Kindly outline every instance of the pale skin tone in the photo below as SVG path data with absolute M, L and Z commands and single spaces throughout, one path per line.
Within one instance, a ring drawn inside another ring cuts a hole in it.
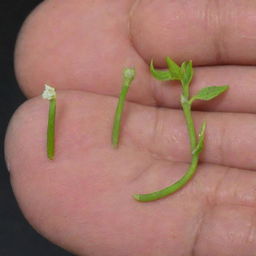
M 256 99 L 256 58 L 256 1 L 209 1 L 201 0 L 185 1 L 142 0 L 137 2 L 128 0 L 63 1 L 46 1 L 31 14 L 21 31 L 16 50 L 16 71 L 18 80 L 23 91 L 30 99 L 15 113 L 9 127 L 6 140 L 6 158 L 11 174 L 13 189 L 23 213 L 36 230 L 55 243 L 78 255 L 111 256 L 193 256 L 246 256 L 255 255 L 256 247 Z M 189 144 L 183 116 L 179 106 L 179 86 L 162 83 L 152 78 L 148 70 L 148 64 L 152 57 L 157 68 L 163 67 L 166 55 L 179 62 L 192 59 L 195 67 L 195 75 L 191 88 L 191 95 L 204 86 L 229 84 L 231 89 L 227 93 L 210 102 L 200 102 L 195 105 L 193 115 L 198 130 L 203 120 L 207 121 L 205 147 L 197 173 L 188 185 L 173 195 L 155 202 L 141 203 L 134 200 L 131 194 L 151 192 L 171 184 L 183 175 L 190 160 Z M 123 119 L 123 125 L 119 148 L 114 150 L 111 145 L 111 132 L 113 117 L 120 89 L 122 69 L 128 66 L 136 66 L 137 76 L 130 89 Z M 51 161 L 47 159 L 45 144 L 47 123 L 48 103 L 39 97 L 45 83 L 53 84 L 57 90 L 56 143 L 55 159 Z

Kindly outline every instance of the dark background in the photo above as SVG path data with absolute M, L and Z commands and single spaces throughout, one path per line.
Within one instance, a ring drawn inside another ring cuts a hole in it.
M 47 241 L 34 231 L 24 218 L 21 213 L 16 202 L 10 185 L 9 178 L 4 159 L 4 147 L 3 143 L 6 130 L 9 121 L 13 113 L 25 99 L 19 89 L 15 78 L 13 64 L 13 55 L 16 38 L 20 28 L 24 20 L 31 11 L 42 1 L 38 0 L 0 0 L 0 140 L 1 144 L 0 153 L 0 256 L 72 256 L 72 254 L 68 253 Z

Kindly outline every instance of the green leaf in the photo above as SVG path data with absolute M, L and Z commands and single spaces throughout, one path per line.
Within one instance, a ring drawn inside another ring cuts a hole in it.
M 193 76 L 193 72 L 192 61 L 186 61 L 182 63 L 181 67 L 182 79 L 183 85 L 189 85 L 191 81 Z
M 166 60 L 169 71 L 173 77 L 173 78 L 177 78 L 175 79 L 180 80 L 182 77 L 181 73 L 181 69 L 173 60 L 168 57 L 166 57 Z
M 199 134 L 199 140 L 197 146 L 195 148 L 192 152 L 193 155 L 198 154 L 203 150 L 204 144 L 205 133 L 206 127 L 206 121 L 204 121 L 201 127 Z
M 175 77 L 169 70 L 165 71 L 161 70 L 157 70 L 155 69 L 153 63 L 153 59 L 150 64 L 150 71 L 151 73 L 156 79 L 164 81 L 175 80 L 179 80 L 179 78 Z
M 202 100 L 203 100 L 207 101 L 212 99 L 216 97 L 226 91 L 229 87 L 228 85 L 223 85 L 225 86 L 212 86 L 201 89 L 196 95 L 191 98 L 190 103 L 197 99 Z

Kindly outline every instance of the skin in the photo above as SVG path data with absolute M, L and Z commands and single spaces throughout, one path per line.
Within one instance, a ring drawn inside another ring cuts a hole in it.
M 240 0 L 214 1 L 111 0 L 90 0 L 60 1 L 45 1 L 29 16 L 20 33 L 15 54 L 16 60 L 16 73 L 21 88 L 29 100 L 18 109 L 11 120 L 6 138 L 6 160 L 10 170 L 13 189 L 23 213 L 36 230 L 55 243 L 78 255 L 109 256 L 206 256 L 246 256 L 255 255 L 256 245 L 256 157 L 256 118 L 255 114 L 256 80 L 255 64 L 256 44 L 255 16 L 256 2 Z M 203 120 L 207 121 L 205 144 L 197 174 L 185 188 L 171 196 L 155 202 L 138 203 L 130 196 L 135 193 L 146 193 L 162 188 L 176 181 L 185 171 L 190 160 L 189 144 L 183 116 L 179 106 L 180 88 L 174 83 L 172 87 L 151 77 L 148 70 L 148 64 L 153 57 L 156 67 L 163 67 L 166 55 L 178 62 L 191 59 L 195 67 L 195 76 L 191 89 L 191 96 L 203 86 L 229 84 L 231 89 L 225 94 L 212 101 L 195 103 L 193 115 L 198 130 Z M 123 118 L 123 125 L 119 149 L 115 151 L 111 145 L 111 131 L 113 117 L 120 89 L 122 68 L 135 65 L 138 74 L 129 91 L 128 100 Z M 56 152 L 54 161 L 48 161 L 45 149 L 48 103 L 39 97 L 45 83 L 53 84 L 58 90 L 56 125 Z

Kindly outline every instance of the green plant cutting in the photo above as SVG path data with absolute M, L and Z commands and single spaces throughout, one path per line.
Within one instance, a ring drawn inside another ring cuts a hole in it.
M 54 156 L 55 148 L 55 125 L 56 105 L 56 93 L 55 88 L 52 87 L 48 85 L 45 85 L 45 89 L 42 95 L 42 98 L 48 100 L 49 100 L 49 106 L 48 119 L 47 138 L 47 155 L 50 160 L 53 160 Z
M 121 119 L 123 111 L 127 93 L 131 84 L 134 79 L 135 75 L 135 69 L 133 68 L 125 68 L 123 72 L 123 82 L 121 87 L 121 91 L 117 105 L 116 109 L 115 114 L 112 132 L 112 146 L 115 148 L 117 148 L 119 143 L 120 129 L 121 123 Z
M 168 57 L 167 56 L 166 61 L 168 69 L 166 70 L 158 70 L 154 68 L 153 61 L 151 61 L 150 68 L 150 72 L 156 79 L 164 81 L 171 81 L 176 80 L 181 83 L 181 93 L 180 100 L 186 123 L 190 143 L 192 159 L 189 167 L 185 174 L 176 182 L 167 187 L 155 192 L 144 194 L 137 194 L 133 195 L 134 199 L 143 202 L 154 201 L 172 194 L 186 185 L 195 173 L 198 165 L 200 153 L 204 146 L 204 141 L 206 126 L 206 121 L 202 122 L 201 128 L 197 136 L 192 115 L 191 108 L 194 101 L 199 100 L 209 101 L 226 91 L 229 87 L 228 85 L 220 86 L 212 86 L 201 89 L 196 95 L 190 97 L 190 86 L 193 76 L 193 72 L 192 61 L 185 61 L 180 66 Z M 120 95 L 117 109 L 113 127 L 118 127 L 118 129 L 113 130 L 113 145 L 118 145 L 119 131 L 120 127 L 121 115 L 123 108 L 124 100 L 128 90 L 129 86 L 127 86 L 125 91 L 122 90 Z M 132 79 L 128 80 L 130 84 L 134 77 Z
M 192 115 L 191 108 L 194 101 L 199 100 L 203 100 L 207 101 L 216 97 L 226 91 L 230 87 L 226 85 L 222 86 L 212 86 L 201 89 L 196 95 L 190 97 L 190 86 L 193 76 L 193 72 L 192 61 L 185 61 L 180 66 L 168 57 L 167 56 L 166 61 L 168 69 L 166 70 L 158 70 L 154 68 L 153 61 L 151 61 L 150 68 L 150 72 L 157 80 L 168 81 L 178 80 L 181 84 L 181 93 L 180 100 L 186 123 L 190 144 L 192 159 L 190 165 L 184 175 L 176 182 L 167 187 L 155 192 L 144 194 L 137 194 L 133 195 L 134 199 L 143 202 L 153 201 L 167 196 L 175 192 L 185 186 L 195 173 L 198 165 L 200 154 L 204 146 L 204 141 L 206 126 L 206 121 L 202 122 L 201 128 L 197 136 Z M 115 114 L 112 132 L 112 144 L 114 148 L 118 148 L 120 134 L 121 120 L 122 115 L 127 94 L 130 86 L 135 77 L 135 68 L 126 68 L 123 73 L 123 81 L 119 98 Z M 56 93 L 55 88 L 45 84 L 45 89 L 42 95 L 43 98 L 49 100 L 48 124 L 47 133 L 47 157 L 52 160 L 54 158 L 55 146 L 55 126 L 56 104 Z

